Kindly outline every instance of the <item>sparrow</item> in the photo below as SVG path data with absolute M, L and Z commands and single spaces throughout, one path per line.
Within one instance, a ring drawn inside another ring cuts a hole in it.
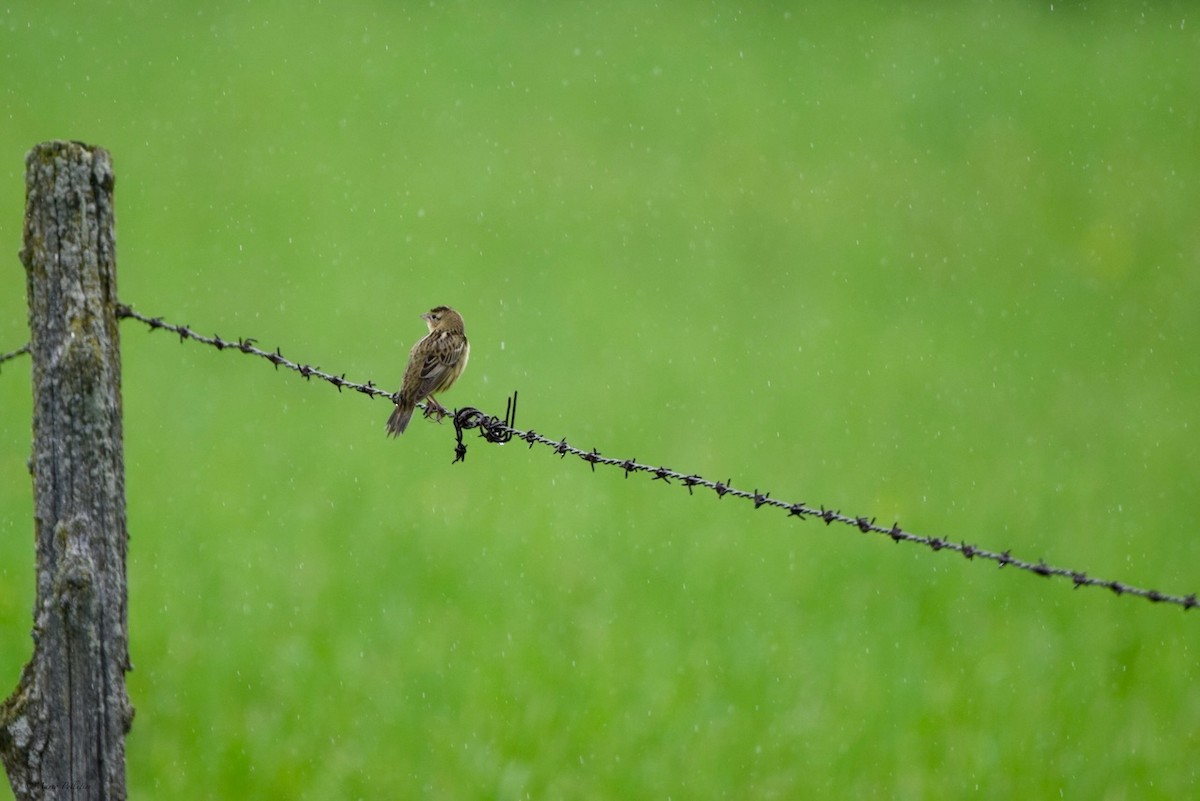
M 437 413 L 440 418 L 448 413 L 432 396 L 449 389 L 462 373 L 468 362 L 470 346 L 464 330 L 464 320 L 458 312 L 446 306 L 439 306 L 420 316 L 428 326 L 428 334 L 412 347 L 399 391 L 393 396 L 396 406 L 385 425 L 389 436 L 398 436 L 404 432 L 417 404 L 428 399 L 426 414 Z

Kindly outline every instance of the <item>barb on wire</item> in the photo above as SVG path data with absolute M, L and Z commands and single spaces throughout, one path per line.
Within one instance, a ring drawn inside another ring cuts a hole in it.
M 30 353 L 31 349 L 31 343 L 26 343 L 25 345 L 11 352 L 0 354 L 0 365 L 19 356 Z
M 959 554 L 968 560 L 980 560 L 1050 578 L 1070 579 L 1075 588 L 1088 587 L 1106 588 L 1116 594 L 1142 598 L 1151 602 L 1175 605 L 1188 610 L 1200 605 L 1196 592 L 1183 596 L 1090 576 L 1084 572 L 1050 565 L 1041 560 L 1034 562 L 1013 556 L 1008 550 L 998 552 L 941 537 L 921 535 L 902 529 L 897 521 L 889 527 L 865 516 L 851 516 L 835 510 L 812 506 L 805 502 L 790 502 L 771 497 L 770 492 L 750 491 L 734 487 L 731 480 L 714 481 L 693 473 L 684 473 L 661 466 L 604 456 L 594 449 L 584 450 L 569 444 L 566 439 L 555 440 L 532 431 L 515 428 L 516 392 L 509 400 L 504 419 L 488 415 L 473 407 L 456 410 L 454 414 L 456 441 L 454 463 L 465 460 L 466 448 L 462 438 L 463 430 L 476 429 L 487 442 L 502 443 L 515 439 L 549 448 L 562 458 L 570 454 L 588 464 L 594 473 L 597 465 L 619 468 L 626 478 L 635 473 L 651 474 L 653 480 L 685 487 L 692 496 L 696 488 L 709 489 L 720 499 L 730 497 L 751 501 L 754 509 L 774 507 L 799 520 L 816 518 L 828 525 L 836 523 L 852 527 L 862 532 L 882 535 L 897 543 L 903 542 L 924 546 L 935 552 L 943 550 Z M 269 352 L 256 348 L 252 339 L 230 341 L 198 334 L 187 326 L 175 325 L 137 313 L 128 305 L 119 305 L 117 315 L 139 320 L 154 329 L 168 330 L 187 340 L 197 341 L 222 349 L 237 349 L 300 373 L 306 378 L 317 377 L 341 389 L 347 387 L 372 397 L 382 396 L 394 399 L 393 395 L 377 388 L 370 382 L 360 384 L 284 358 L 279 351 Z

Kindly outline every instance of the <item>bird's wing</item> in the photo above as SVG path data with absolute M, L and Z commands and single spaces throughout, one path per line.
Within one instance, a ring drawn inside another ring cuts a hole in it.
M 420 380 L 416 397 L 419 401 L 432 393 L 442 390 L 455 374 L 455 367 L 463 356 L 466 342 L 462 337 L 455 337 L 433 343 L 420 364 Z

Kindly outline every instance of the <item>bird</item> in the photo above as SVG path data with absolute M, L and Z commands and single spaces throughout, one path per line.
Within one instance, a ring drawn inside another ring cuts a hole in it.
M 399 391 L 393 397 L 397 405 L 387 421 L 386 429 L 389 436 L 398 436 L 404 432 L 417 404 L 428 398 L 427 416 L 434 411 L 440 418 L 448 413 L 432 396 L 450 388 L 463 372 L 468 362 L 470 346 L 465 334 L 463 317 L 449 306 L 437 306 L 421 316 L 428 326 L 428 333 L 412 347 Z

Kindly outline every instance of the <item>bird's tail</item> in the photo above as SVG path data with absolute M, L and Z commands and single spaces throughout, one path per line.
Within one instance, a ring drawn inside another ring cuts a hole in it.
M 389 436 L 398 436 L 404 432 L 411 418 L 414 411 L 414 406 L 402 403 L 396 405 L 387 422 L 386 427 Z

